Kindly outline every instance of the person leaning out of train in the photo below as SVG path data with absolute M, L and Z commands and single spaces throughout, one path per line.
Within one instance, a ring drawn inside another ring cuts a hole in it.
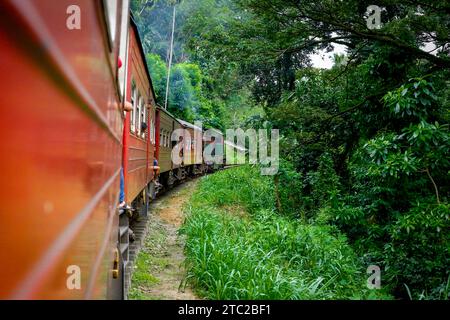
M 148 127 L 146 123 L 144 122 L 142 122 L 141 125 L 141 130 L 140 132 L 141 138 L 145 139 L 145 134 Z
M 124 114 L 126 114 L 126 112 L 131 112 L 133 110 L 133 106 L 130 102 L 126 101 L 125 100 L 123 107 Z
M 124 176 L 123 167 L 121 167 L 120 176 L 120 183 L 119 202 L 119 208 L 122 209 L 129 210 L 132 208 L 126 204 L 125 199 L 124 180 Z
M 160 171 L 160 169 L 158 161 L 156 155 L 156 151 L 154 154 L 153 166 L 150 168 L 153 170 L 154 174 L 154 180 L 156 187 L 160 187 L 162 186 L 158 181 L 157 179 L 159 175 Z

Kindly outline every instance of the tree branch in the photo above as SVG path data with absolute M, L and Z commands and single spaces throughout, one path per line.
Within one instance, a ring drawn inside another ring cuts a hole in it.
M 438 205 L 439 203 L 440 205 L 440 199 L 439 195 L 438 188 L 433 178 L 432 177 L 428 168 L 427 167 L 424 171 L 426 172 L 434 187 L 435 192 Z
M 353 36 L 330 38 L 321 40 L 320 43 L 333 42 L 333 39 L 357 37 L 363 39 L 379 41 L 389 45 L 406 51 L 415 56 L 420 57 L 442 67 L 450 68 L 450 59 L 438 57 L 413 46 L 408 45 L 399 39 L 389 34 L 382 33 L 378 31 L 365 31 L 357 30 L 344 23 L 327 19 L 323 17 L 314 17 L 302 11 L 301 17 L 320 23 L 325 23 L 330 26 L 337 27 L 341 30 L 347 32 Z M 306 43 L 300 47 L 288 49 L 287 52 L 297 52 L 310 47 L 313 47 L 318 44 L 316 41 Z

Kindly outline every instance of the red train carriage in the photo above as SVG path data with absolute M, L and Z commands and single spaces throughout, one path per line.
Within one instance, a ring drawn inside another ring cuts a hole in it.
M 154 172 L 153 165 L 155 146 L 155 95 L 140 38 L 137 26 L 131 15 L 125 61 L 126 65 L 126 78 L 125 99 L 126 103 L 131 110 L 125 115 L 125 122 L 123 133 L 122 165 L 124 177 L 124 188 L 125 202 L 130 204 L 135 211 L 120 209 L 119 235 L 121 264 L 123 270 L 128 270 L 132 266 L 128 264 L 129 258 L 129 245 L 130 233 L 134 226 L 135 221 L 148 214 L 150 200 L 154 194 Z M 122 273 L 125 289 L 130 286 L 129 272 L 125 272 L 126 276 Z
M 0 72 L 2 70 L 0 104 L 3 114 L 0 134 L 5 137 L 0 144 L 0 164 L 4 170 L 0 179 L 0 189 L 3 206 L 0 213 L 0 262 L 0 298 L 33 299 L 124 298 L 124 268 L 127 268 L 129 217 L 121 210 L 117 210 L 120 174 L 123 168 L 126 200 L 143 215 L 147 214 L 150 197 L 154 194 L 154 158 L 158 159 L 161 184 L 168 186 L 183 180 L 186 174 L 204 173 L 206 167 L 199 154 L 202 150 L 202 132 L 198 127 L 173 117 L 168 111 L 156 106 L 153 88 L 136 24 L 129 15 L 129 1 L 53 0 L 16 1 L 5 0 L 0 3 Z M 172 161 L 172 149 L 176 143 L 171 139 L 174 130 L 186 128 L 182 141 L 185 146 L 184 162 L 178 165 Z M 124 112 L 124 105 L 131 106 L 131 112 Z
M 123 155 L 123 163 L 125 183 L 125 191 L 126 201 L 130 203 L 133 202 L 134 206 L 139 208 L 141 214 L 146 215 L 148 208 L 149 197 L 153 192 L 154 187 L 152 181 L 154 177 L 153 163 L 154 157 L 156 139 L 155 134 L 155 96 L 150 75 L 148 69 L 137 26 L 132 17 L 131 20 L 129 34 L 129 43 L 127 61 L 127 79 L 126 100 L 131 103 L 133 110 L 126 115 L 123 137 L 124 144 Z
M 0 178 L 0 190 L 2 205 L 0 216 L 0 298 L 40 298 L 44 299 L 121 298 L 117 244 L 118 216 L 116 210 L 121 165 L 123 118 L 121 96 L 123 81 L 118 71 L 118 57 L 128 25 L 128 1 L 55 0 L 37 0 L 23 1 L 1 0 L 0 5 L 0 62 L 1 82 L 0 106 L 2 113 L 0 132 L 2 139 L 0 143 L 0 164 L 2 171 Z M 132 195 L 136 188 L 129 186 L 129 191 Z

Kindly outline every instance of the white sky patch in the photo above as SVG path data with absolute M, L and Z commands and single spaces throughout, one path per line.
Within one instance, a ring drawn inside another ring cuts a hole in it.
M 436 44 L 432 42 L 426 42 L 425 45 L 421 46 L 420 48 L 421 50 L 429 53 L 435 55 L 440 51 L 436 50 L 437 48 Z
M 318 53 L 310 55 L 311 61 L 314 68 L 327 69 L 331 69 L 333 65 L 334 64 L 333 59 L 334 54 L 345 54 L 346 52 L 346 46 L 339 44 L 333 44 L 334 50 L 330 52 L 326 52 L 325 50 L 320 50 Z
M 311 59 L 312 64 L 314 68 L 325 69 L 330 69 L 334 66 L 333 58 L 334 54 L 346 54 L 346 46 L 339 44 L 333 44 L 334 50 L 330 52 L 326 52 L 325 50 L 321 50 L 314 54 L 308 55 Z M 420 49 L 431 54 L 435 55 L 440 51 L 436 49 L 436 45 L 432 42 L 426 42 Z

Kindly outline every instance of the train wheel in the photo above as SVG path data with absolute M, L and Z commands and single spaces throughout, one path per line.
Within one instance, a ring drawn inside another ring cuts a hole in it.
M 172 169 L 169 173 L 169 175 L 167 181 L 167 185 L 170 187 L 174 184 L 175 180 L 174 175 Z
M 185 171 L 185 169 L 183 168 L 179 168 L 177 172 L 177 178 L 180 182 L 184 180 L 186 176 Z

